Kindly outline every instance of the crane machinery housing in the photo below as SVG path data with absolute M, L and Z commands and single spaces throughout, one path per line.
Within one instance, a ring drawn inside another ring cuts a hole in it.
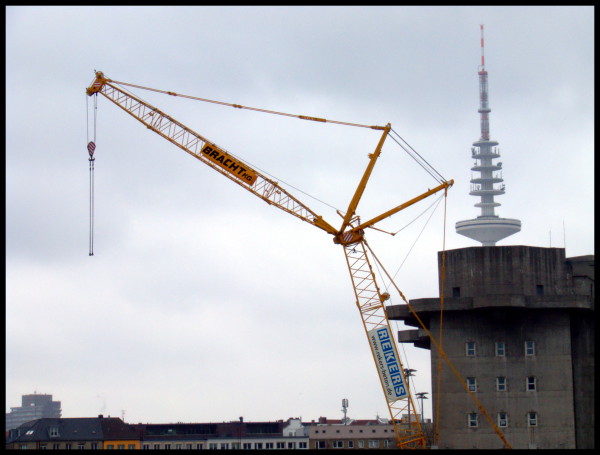
M 365 222 L 361 222 L 356 210 L 391 127 L 389 123 L 384 126 L 371 126 L 347 123 L 306 116 L 293 116 L 306 120 L 335 123 L 365 127 L 381 131 L 381 136 L 374 152 L 369 155 L 369 161 L 345 213 L 339 213 L 343 219 L 340 228 L 336 228 L 274 181 L 230 153 L 171 117 L 120 87 L 125 85 L 167 94 L 173 96 L 193 97 L 111 80 L 100 71 L 96 71 L 94 80 L 86 90 L 88 96 L 100 94 L 124 110 L 151 130 L 266 202 L 332 235 L 334 243 L 343 246 L 347 266 L 353 286 L 354 294 L 388 408 L 399 448 L 425 448 L 425 437 L 407 381 L 407 377 L 395 343 L 385 306 L 390 294 L 381 291 L 376 281 L 373 269 L 373 261 L 380 263 L 365 239 L 365 229 L 426 198 L 441 191 L 447 192 L 454 182 L 442 179 L 439 185 Z M 414 413 L 409 419 L 408 428 L 401 426 L 400 421 L 403 412 Z M 88 145 L 92 167 L 95 144 L 91 141 Z M 234 104 L 220 103 L 237 108 L 260 110 Z

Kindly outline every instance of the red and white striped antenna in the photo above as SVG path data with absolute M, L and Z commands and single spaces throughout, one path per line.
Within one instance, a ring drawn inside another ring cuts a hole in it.
M 482 24 L 480 25 L 481 37 L 481 70 L 485 70 L 485 66 L 484 49 L 484 25 Z

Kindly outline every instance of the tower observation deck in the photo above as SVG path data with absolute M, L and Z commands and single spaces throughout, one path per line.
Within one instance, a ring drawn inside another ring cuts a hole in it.
M 494 209 L 502 204 L 494 201 L 494 197 L 505 194 L 505 187 L 502 176 L 502 162 L 495 163 L 492 161 L 500 157 L 498 142 L 490 139 L 489 118 L 490 111 L 488 97 L 488 74 L 485 69 L 484 50 L 483 25 L 481 25 L 481 65 L 478 72 L 479 82 L 480 108 L 479 106 L 481 136 L 479 140 L 473 143 L 471 151 L 474 164 L 470 171 L 478 173 L 471 178 L 470 195 L 479 197 L 480 201 L 473 206 L 481 208 L 481 215 L 474 219 L 456 222 L 456 232 L 460 234 L 482 243 L 482 246 L 495 246 L 496 242 L 521 230 L 521 220 L 501 218 L 496 215 Z

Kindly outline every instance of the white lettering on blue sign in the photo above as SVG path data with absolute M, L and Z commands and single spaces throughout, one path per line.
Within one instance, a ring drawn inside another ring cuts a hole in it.
M 400 364 L 393 340 L 387 327 L 383 327 L 374 329 L 368 332 L 374 357 L 376 361 L 378 369 L 385 393 L 389 402 L 392 402 L 407 396 L 407 393 L 401 371 Z

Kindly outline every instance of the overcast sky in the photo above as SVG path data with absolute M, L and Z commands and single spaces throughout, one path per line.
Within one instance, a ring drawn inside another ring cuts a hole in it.
M 489 74 L 490 136 L 499 142 L 506 194 L 496 198 L 498 216 L 522 220 L 522 231 L 497 244 L 566 247 L 566 256 L 593 255 L 594 12 L 592 7 L 40 7 L 6 7 L 6 410 L 21 404 L 21 394 L 49 393 L 62 403 L 63 417 L 124 416 L 128 422 L 194 422 L 248 420 L 342 418 L 341 401 L 348 398 L 350 418 L 387 417 L 387 410 L 356 306 L 342 248 L 322 231 L 268 205 L 158 136 L 100 95 L 96 130 L 94 256 L 89 256 L 89 171 L 86 144 L 95 134 L 87 128 L 87 109 L 94 102 L 84 94 L 98 69 L 114 80 L 205 98 L 290 113 L 371 125 L 391 123 L 394 130 L 455 186 L 447 193 L 446 249 L 480 245 L 455 233 L 454 223 L 480 215 L 470 191 L 471 144 L 480 138 L 477 70 L 481 57 L 479 25 L 485 24 L 485 63 Z M 312 122 L 204 103 L 133 89 L 134 93 L 206 137 L 289 186 L 291 192 L 336 227 L 342 222 L 335 209 L 344 211 L 381 134 L 375 130 Z M 394 237 L 369 229 L 368 241 L 408 298 L 437 297 L 437 252 L 444 247 L 444 201 L 435 196 L 381 223 L 381 229 L 400 233 Z M 437 185 L 396 143 L 388 139 L 357 212 L 366 220 Z M 400 345 L 404 366 L 417 370 L 413 391 L 430 392 L 429 351 Z M 403 303 L 393 292 L 391 304 Z M 429 399 L 424 414 L 431 416 Z

